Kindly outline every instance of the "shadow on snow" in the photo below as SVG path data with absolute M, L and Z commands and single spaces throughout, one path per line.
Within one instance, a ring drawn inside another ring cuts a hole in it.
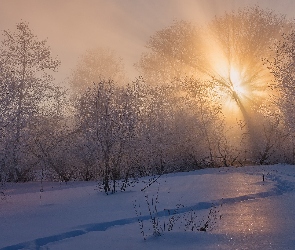
M 144 215 L 146 216 L 141 216 L 117 220 L 112 221 L 108 222 L 97 223 L 82 225 L 77 229 L 67 232 L 50 236 L 35 239 L 35 240 L 25 242 L 1 248 L 1 250 L 31 249 L 38 249 L 43 246 L 46 246 L 47 244 L 79 236 L 86 234 L 90 232 L 101 231 L 105 231 L 110 228 L 114 226 L 120 226 L 135 223 L 139 220 L 145 221 L 150 219 L 150 215 Z M 269 175 L 268 178 L 275 182 L 276 182 L 275 187 L 269 191 L 235 197 L 216 200 L 212 200 L 211 202 L 199 202 L 194 205 L 181 208 L 173 209 L 165 209 L 157 213 L 157 217 L 163 217 L 168 216 L 174 214 L 180 214 L 192 211 L 202 210 L 211 208 L 213 204 L 216 206 L 224 204 L 232 204 L 245 201 L 274 196 L 281 195 L 285 193 L 293 191 L 294 187 L 293 183 L 285 180 L 281 180 L 278 176 L 273 175 Z

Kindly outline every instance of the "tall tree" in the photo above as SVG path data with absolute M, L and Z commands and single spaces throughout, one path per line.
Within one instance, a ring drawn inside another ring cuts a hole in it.
M 11 142 L 13 144 L 12 153 L 13 170 L 11 172 L 15 179 L 21 178 L 21 169 L 25 167 L 22 163 L 21 154 L 26 155 L 23 151 L 23 147 L 30 131 L 30 125 L 38 114 L 40 105 L 48 100 L 52 86 L 51 85 L 53 78 L 49 71 L 56 71 L 61 61 L 52 58 L 50 49 L 46 44 L 46 40 L 39 41 L 29 28 L 28 23 L 21 22 L 16 25 L 16 32 L 6 31 L 3 32 L 4 37 L 0 49 L 0 62 L 1 76 L 9 76 L 7 84 L 8 91 L 6 91 L 9 101 L 9 111 L 11 116 L 9 122 L 9 130 Z M 1 96 L 5 95 L 5 89 L 1 89 Z M 8 137 L 8 130 L 6 135 Z
M 176 78 L 187 76 L 196 76 L 198 66 L 201 64 L 203 52 L 200 46 L 201 44 L 200 30 L 193 24 L 185 21 L 176 21 L 170 26 L 158 31 L 152 36 L 151 36 L 146 45 L 147 51 L 143 53 L 139 61 L 135 66 L 139 72 L 149 84 L 157 85 L 160 84 L 168 84 Z
M 221 89 L 223 93 L 227 94 L 236 104 L 245 117 L 251 106 L 257 109 L 261 103 L 267 99 L 271 90 L 267 88 L 267 82 L 271 81 L 272 77 L 263 60 L 265 58 L 271 58 L 273 55 L 271 48 L 274 44 L 276 40 L 280 39 L 282 34 L 290 29 L 292 25 L 284 16 L 276 14 L 272 11 L 262 9 L 256 6 L 239 10 L 235 12 L 231 12 L 215 18 L 209 23 L 207 37 L 211 39 L 206 40 L 207 46 L 212 49 L 207 49 L 208 53 L 207 62 L 205 73 L 210 76 Z
M 294 25 L 284 17 L 269 10 L 265 10 L 255 6 L 256 7 L 246 8 L 217 16 L 205 26 L 201 27 L 189 22 L 183 21 L 176 21 L 170 26 L 158 31 L 150 37 L 146 45 L 147 51 L 143 53 L 139 61 L 136 65 L 137 69 L 148 82 L 153 84 L 166 83 L 170 83 L 175 78 L 181 78 L 187 76 L 208 80 L 212 80 L 220 90 L 220 94 L 224 95 L 228 99 L 232 99 L 239 107 L 242 111 L 250 105 L 254 106 L 267 96 L 267 91 L 265 91 L 266 83 L 272 77 L 262 59 L 273 55 L 270 48 L 278 38 L 279 40 L 282 33 L 287 31 Z

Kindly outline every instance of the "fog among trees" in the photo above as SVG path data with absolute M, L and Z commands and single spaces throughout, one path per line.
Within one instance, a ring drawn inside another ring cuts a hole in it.
M 187 171 L 209 167 L 233 166 L 240 167 L 251 164 L 295 163 L 295 106 L 295 81 L 294 76 L 295 32 L 294 23 L 271 11 L 254 7 L 227 13 L 216 17 L 204 26 L 182 21 L 175 21 L 169 26 L 152 34 L 141 57 L 135 64 L 139 78 L 128 80 L 124 70 L 124 63 L 113 51 L 99 47 L 88 51 L 81 57 L 68 80 L 70 90 L 53 85 L 53 76 L 61 62 L 54 57 L 46 40 L 39 40 L 26 22 L 17 23 L 14 32 L 3 31 L 4 38 L 1 43 L 0 52 L 0 176 L 1 182 L 12 181 L 53 180 L 67 181 L 72 180 L 100 180 L 106 193 L 125 189 L 132 179 L 143 176 L 179 171 Z

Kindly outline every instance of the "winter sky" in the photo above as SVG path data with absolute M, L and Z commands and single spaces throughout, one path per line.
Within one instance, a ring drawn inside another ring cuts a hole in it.
M 137 62 L 149 37 L 156 31 L 168 26 L 175 20 L 184 20 L 201 23 L 206 22 L 215 15 L 219 15 L 228 10 L 233 10 L 243 7 L 256 5 L 273 10 L 286 16 L 291 19 L 295 19 L 295 0 L 289 0 L 176 0 L 49 0 L 0 0 L 0 22 L 1 38 L 3 30 L 14 30 L 17 22 L 24 21 L 29 22 L 29 26 L 39 39 L 47 39 L 53 54 L 58 56 L 62 63 L 59 71 L 55 76 L 57 84 L 63 82 L 70 73 L 71 69 L 75 66 L 79 56 L 87 50 L 98 46 L 112 49 L 123 59 L 127 71 L 132 79 L 138 75 L 132 65 Z

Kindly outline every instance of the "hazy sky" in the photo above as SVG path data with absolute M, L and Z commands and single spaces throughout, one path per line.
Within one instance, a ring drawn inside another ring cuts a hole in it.
M 15 30 L 16 24 L 22 20 L 28 22 L 30 27 L 35 35 L 41 40 L 47 38 L 53 54 L 58 56 L 62 63 L 58 74 L 55 75 L 57 83 L 62 82 L 70 73 L 71 69 L 75 66 L 80 55 L 84 53 L 87 49 L 99 46 L 113 49 L 124 61 L 127 71 L 133 79 L 137 76 L 136 72 L 133 68 L 133 64 L 138 60 L 146 42 L 151 35 L 156 31 L 170 25 L 173 20 L 186 20 L 196 22 L 205 22 L 211 19 L 215 15 L 220 15 L 226 10 L 237 9 L 241 7 L 256 5 L 274 10 L 279 13 L 286 14 L 288 18 L 295 19 L 295 0 L 0 0 L 0 25 L 1 35 L 3 30 Z

